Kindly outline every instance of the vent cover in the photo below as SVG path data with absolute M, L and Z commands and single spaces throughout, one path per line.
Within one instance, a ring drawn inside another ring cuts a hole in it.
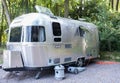
M 55 58 L 54 60 L 54 64 L 56 64 L 60 63 L 60 58 Z
M 70 44 L 65 44 L 65 48 L 72 48 L 72 45 Z
M 71 57 L 67 57 L 69 58 L 65 58 L 64 61 L 64 62 L 68 62 L 71 61 Z

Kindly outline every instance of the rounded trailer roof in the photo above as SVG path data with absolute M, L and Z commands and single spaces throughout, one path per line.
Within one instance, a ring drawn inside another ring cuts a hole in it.
M 88 32 L 92 32 L 97 29 L 97 26 L 95 24 L 84 21 L 76 20 L 67 18 L 59 17 L 58 18 L 59 21 L 63 21 L 63 23 L 66 23 L 68 25 L 76 25 L 76 27 L 81 27 L 79 26 L 85 27 L 83 28 L 90 31 Z
M 79 23 L 86 29 L 90 32 L 93 32 L 97 30 L 97 26 L 92 23 L 84 22 Z
M 79 28 L 81 25 L 81 28 L 88 31 L 92 33 L 92 32 L 97 31 L 97 26 L 95 24 L 83 21 L 75 20 L 71 20 L 72 23 L 75 23 Z
M 26 26 L 33 26 L 42 25 L 46 25 L 44 24 L 51 21 L 52 23 L 52 21 L 57 22 L 63 23 L 67 25 L 76 27 L 83 26 L 83 29 L 85 29 L 89 31 L 90 32 L 95 32 L 93 31 L 97 29 L 95 25 L 93 23 L 89 23 L 84 21 L 75 20 L 61 17 L 53 16 L 56 18 L 52 18 L 48 15 L 41 13 L 28 13 L 30 14 L 26 14 L 15 18 L 12 22 L 10 26 L 11 27 Z
M 44 19 L 47 19 L 47 21 L 50 19 L 49 16 L 46 15 L 41 13 L 28 13 L 30 14 L 26 14 L 15 18 L 10 25 L 10 27 L 21 26 L 27 26 L 40 25 L 46 22 L 45 21 Z

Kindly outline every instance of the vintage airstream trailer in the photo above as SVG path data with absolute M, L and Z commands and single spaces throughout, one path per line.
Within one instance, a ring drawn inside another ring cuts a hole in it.
M 4 52 L 3 64 L 2 68 L 7 71 L 26 70 L 40 70 L 44 68 L 61 64 L 67 64 L 74 63 L 74 62 L 79 66 L 83 65 L 83 62 L 87 59 L 92 58 L 96 58 L 100 55 L 98 55 L 99 46 L 98 35 L 98 31 L 95 25 L 94 24 L 82 21 L 64 18 L 55 16 L 48 12 L 47 13 L 43 12 L 38 12 L 40 13 L 31 13 L 20 16 L 14 19 L 11 24 L 9 28 L 8 39 L 7 44 L 7 48 Z

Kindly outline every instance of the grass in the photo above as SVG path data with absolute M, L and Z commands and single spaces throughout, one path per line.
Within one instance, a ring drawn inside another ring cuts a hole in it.
M 5 48 L 4 47 L 0 47 L 0 64 L 4 63 L 3 62 L 2 55 L 3 55 L 3 51 Z
M 101 57 L 100 58 L 101 60 L 105 60 L 116 61 L 120 62 L 120 52 L 115 51 L 113 52 L 100 52 Z
M 0 47 L 0 54 L 2 54 L 4 49 L 6 49 L 4 47 Z

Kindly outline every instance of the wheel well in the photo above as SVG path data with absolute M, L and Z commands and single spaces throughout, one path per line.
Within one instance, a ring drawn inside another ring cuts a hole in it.
M 82 58 L 78 58 L 77 61 L 81 59 L 82 59 L 84 65 L 85 63 L 85 57 L 80 57 Z
M 77 61 L 81 59 L 84 61 L 85 59 L 85 57 L 80 57 L 82 58 L 78 58 Z

